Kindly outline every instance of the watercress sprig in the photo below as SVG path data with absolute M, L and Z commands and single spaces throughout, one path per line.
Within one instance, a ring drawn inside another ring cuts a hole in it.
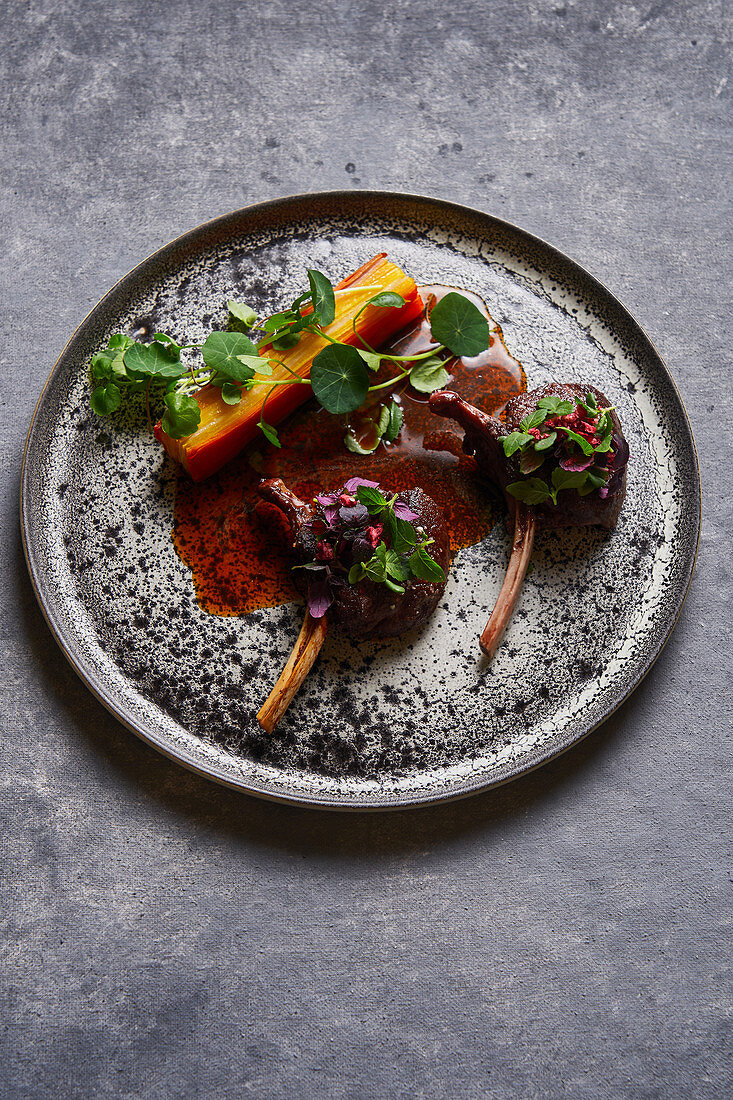
M 265 386 L 259 428 L 274 446 L 280 446 L 277 430 L 265 418 L 265 405 L 275 386 L 310 384 L 321 407 L 336 416 L 360 409 L 371 392 L 390 389 L 405 381 L 424 394 L 444 387 L 450 378 L 441 355 L 476 355 L 490 345 L 490 326 L 474 304 L 457 292 L 451 292 L 433 306 L 430 316 L 433 335 L 438 344 L 429 351 L 411 356 L 384 354 L 369 346 L 356 330 L 356 321 L 367 308 L 400 308 L 406 301 L 396 292 L 380 290 L 364 303 L 351 322 L 358 346 L 337 341 L 325 330 L 336 318 L 336 298 L 340 292 L 320 270 L 308 269 L 309 289 L 295 298 L 289 307 L 259 321 L 255 310 L 245 303 L 229 300 L 229 329 L 210 333 L 203 343 L 178 344 L 170 335 L 156 332 L 148 343 L 140 342 L 120 333 L 111 336 L 106 347 L 92 358 L 91 372 L 94 385 L 90 406 L 100 417 L 115 412 L 128 394 L 144 393 L 149 420 L 151 399 L 162 402 L 162 428 L 169 436 L 180 440 L 195 431 L 201 421 L 196 391 L 208 384 L 220 387 L 223 402 L 235 406 L 253 386 Z M 313 359 L 309 380 L 290 371 L 292 378 L 269 381 L 273 362 L 290 369 L 275 353 L 295 347 L 305 332 L 315 333 L 329 342 Z M 392 400 L 380 409 L 375 426 L 376 443 L 367 450 L 347 432 L 346 445 L 357 453 L 370 453 L 381 441 L 394 442 L 402 426 L 402 411 Z M 370 372 L 378 371 L 384 362 L 395 366 L 396 373 L 383 381 L 370 384 Z M 199 353 L 203 364 L 194 358 Z

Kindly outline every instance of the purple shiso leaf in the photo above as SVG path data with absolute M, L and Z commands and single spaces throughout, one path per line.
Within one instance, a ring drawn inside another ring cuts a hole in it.
M 322 510 L 324 516 L 329 526 L 333 526 L 335 520 L 338 515 L 338 496 L 334 493 L 328 494 L 317 494 L 316 501 Z
M 308 586 L 308 608 L 310 615 L 314 618 L 319 619 L 324 615 L 333 602 L 333 597 L 328 578 L 325 574 L 323 578 L 314 579 L 310 579 Z
M 374 549 L 368 540 L 361 536 L 357 536 L 352 543 L 352 551 L 354 562 L 365 562 L 371 559 L 374 553 Z
M 405 503 L 400 500 L 396 500 L 394 506 L 394 513 L 396 518 L 404 520 L 408 522 L 412 522 L 418 518 L 417 514 L 412 511 Z
M 358 526 L 364 524 L 369 516 L 367 509 L 361 504 L 346 505 L 339 508 L 338 515 L 343 523 L 350 526 Z
M 569 472 L 580 472 L 586 470 L 595 462 L 596 456 L 593 454 L 587 456 L 581 455 L 564 459 L 560 461 L 561 468 Z
M 358 477 L 354 477 L 345 483 L 344 490 L 350 494 L 354 494 L 357 488 L 363 486 L 363 487 L 378 488 L 380 483 L 374 481 L 368 480 Z

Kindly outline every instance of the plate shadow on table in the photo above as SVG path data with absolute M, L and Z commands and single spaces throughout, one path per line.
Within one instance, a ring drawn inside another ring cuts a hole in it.
M 76 761 L 74 770 L 89 768 L 92 783 L 112 783 L 146 795 L 168 818 L 184 818 L 208 835 L 217 834 L 221 842 L 314 856 L 389 858 L 416 850 L 449 845 L 463 836 L 500 833 L 511 820 L 537 810 L 591 778 L 591 772 L 603 756 L 614 752 L 621 737 L 643 736 L 643 723 L 634 719 L 645 711 L 645 697 L 654 693 L 653 672 L 604 724 L 558 758 L 500 787 L 456 801 L 404 810 L 347 813 L 293 806 L 265 801 L 217 784 L 186 769 L 155 751 L 110 715 L 75 674 L 53 638 L 37 604 L 18 540 L 16 563 L 20 616 L 37 671 L 79 735 L 81 760 Z

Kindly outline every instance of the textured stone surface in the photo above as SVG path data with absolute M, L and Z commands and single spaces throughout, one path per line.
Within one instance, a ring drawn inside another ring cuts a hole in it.
M 731 395 L 724 258 L 731 242 L 725 166 L 730 150 L 729 26 L 721 3 L 478 3 L 408 5 L 271 3 L 107 4 L 35 0 L 3 4 L 2 270 L 2 550 L 8 566 L 2 593 L 4 691 L 2 942 L 2 1094 L 14 1097 L 306 1096 L 543 1097 L 719 1097 L 731 1092 L 729 929 L 729 793 L 730 503 L 719 494 L 721 433 L 715 422 Z M 72 328 L 119 275 L 175 234 L 230 208 L 295 191 L 365 186 L 426 192 L 486 209 L 552 240 L 609 285 L 652 335 L 677 380 L 697 437 L 706 492 L 699 567 L 677 629 L 647 680 L 603 728 L 566 757 L 512 785 L 468 802 L 395 815 L 339 817 L 267 805 L 212 786 L 158 756 L 118 725 L 79 683 L 48 633 L 27 579 L 17 529 L 17 494 L 23 441 L 36 396 Z

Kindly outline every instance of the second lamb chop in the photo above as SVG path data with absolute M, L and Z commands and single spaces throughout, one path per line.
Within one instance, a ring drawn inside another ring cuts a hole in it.
M 514 525 L 513 547 L 506 576 L 493 612 L 480 638 L 482 648 L 490 657 L 495 654 L 514 608 L 530 561 L 536 528 L 597 525 L 612 531 L 616 524 L 624 499 L 629 451 L 617 414 L 604 395 L 593 386 L 554 383 L 514 397 L 507 405 L 503 421 L 488 415 L 450 391 L 434 392 L 429 399 L 431 412 L 455 420 L 464 430 L 463 450 L 476 458 L 478 468 L 503 491 Z

